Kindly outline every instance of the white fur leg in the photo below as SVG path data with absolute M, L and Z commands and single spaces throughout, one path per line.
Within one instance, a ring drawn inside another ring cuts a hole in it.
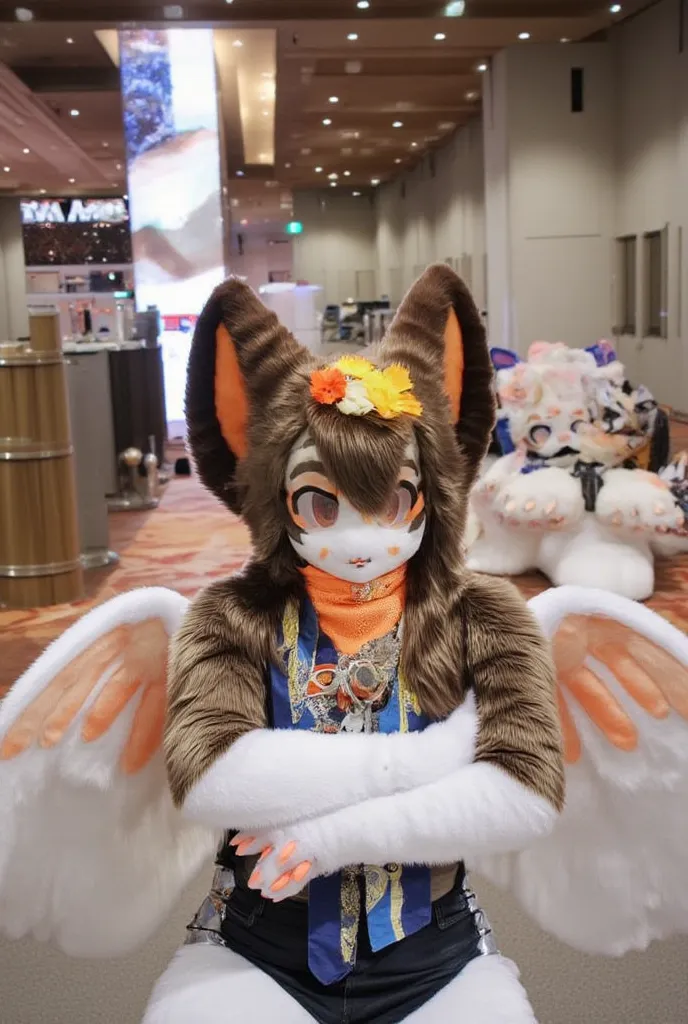
M 534 568 L 537 564 L 537 557 L 542 535 L 531 535 L 520 529 L 500 526 L 486 518 L 483 522 L 483 533 L 472 544 L 467 554 L 466 565 L 473 571 L 495 575 L 517 575 Z
M 541 545 L 537 567 L 548 576 L 556 586 L 575 585 L 606 590 L 632 600 L 644 600 L 652 595 L 654 588 L 654 558 L 645 538 L 625 538 L 604 526 L 591 513 L 586 513 L 580 530 L 575 533 L 545 536 Z
M 408 1024 L 538 1024 L 524 989 L 519 980 L 519 972 L 514 963 L 498 955 L 478 957 L 468 964 L 456 979 L 447 986 L 428 1003 L 408 1017 Z
M 273 980 L 240 956 L 225 948 L 209 945 L 182 946 L 156 985 L 144 1017 L 143 1024 L 202 1024 L 206 1022 L 221 1021 L 225 1024 L 244 1024 L 249 1020 L 261 1024 L 274 1021 L 280 1024 L 312 1024 L 312 1017 Z

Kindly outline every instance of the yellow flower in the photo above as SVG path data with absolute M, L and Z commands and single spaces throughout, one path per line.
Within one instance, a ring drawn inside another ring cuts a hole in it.
M 396 387 L 399 392 L 404 392 L 412 390 L 413 385 L 408 370 L 400 365 L 396 364 L 386 368 L 383 372 L 384 376 Z
M 399 404 L 399 412 L 414 416 L 420 416 L 423 411 L 423 407 L 419 400 L 413 395 L 408 393 L 404 393 L 400 395 Z
M 346 376 L 356 379 L 364 379 L 374 368 L 373 364 L 362 356 L 351 355 L 342 357 L 333 365 L 342 373 Z

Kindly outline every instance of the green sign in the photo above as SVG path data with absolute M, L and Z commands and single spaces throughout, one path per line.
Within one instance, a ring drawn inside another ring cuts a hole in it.
M 287 224 L 285 229 L 287 234 L 293 235 L 297 235 L 303 233 L 303 223 L 296 221 L 292 221 Z

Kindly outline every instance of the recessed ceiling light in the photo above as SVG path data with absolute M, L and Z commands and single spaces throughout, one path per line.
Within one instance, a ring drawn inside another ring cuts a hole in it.
M 414 141 L 414 142 L 411 143 L 411 148 L 416 148 L 418 147 L 418 143 Z
M 39 194 L 43 195 L 46 194 L 46 189 L 43 188 L 39 190 Z
M 397 129 L 403 127 L 403 122 L 398 120 L 394 122 L 393 123 L 392 127 Z
M 328 126 L 332 124 L 332 120 L 329 118 L 324 118 L 322 122 L 323 125 Z
M 447 131 L 452 129 L 455 127 L 455 123 L 450 121 L 447 121 L 438 123 L 438 129 L 441 131 Z
M 330 96 L 328 101 L 332 104 L 337 104 L 339 101 L 339 97 L 337 96 Z
M 357 0 L 357 8 L 363 10 L 367 9 L 371 6 L 369 0 Z
M 565 44 L 570 42 L 570 38 L 568 37 L 561 37 L 560 42 L 561 43 Z
M 74 108 L 70 110 L 70 116 L 74 117 L 78 117 L 80 115 L 80 111 L 78 109 Z
M 530 38 L 530 33 L 526 31 L 519 33 L 518 38 L 523 41 L 531 39 Z
M 22 7 L 16 7 L 15 10 L 15 16 L 16 20 L 23 22 L 28 22 L 34 20 L 34 14 L 32 10 Z
M 487 72 L 488 68 L 488 64 L 484 62 L 477 65 L 477 71 L 481 73 Z
M 354 191 L 352 194 L 353 197 L 359 197 L 361 194 L 361 192 L 359 191 Z
M 312 150 L 308 147 L 305 147 L 300 150 L 301 155 L 302 155 L 306 156 L 311 154 Z
M 478 93 L 475 91 L 470 91 L 466 92 L 465 95 L 466 100 L 471 101 L 476 100 L 478 97 Z
M 109 142 L 105 141 L 103 141 L 102 146 L 105 148 L 109 148 Z
M 74 184 L 76 180 L 77 179 L 73 178 L 74 177 L 68 179 L 70 184 Z
M 323 167 L 321 166 L 316 166 L 315 168 L 315 172 L 317 173 L 321 173 L 323 171 Z
M 233 2 L 233 0 L 226 0 L 224 1 L 228 4 L 232 4 Z
M 286 169 L 290 169 L 292 165 L 290 162 L 288 162 L 284 165 Z
M 5 173 L 9 173 L 11 171 L 11 167 L 9 166 L 4 166 L 3 170 L 4 170 Z
M 454 2 L 447 3 L 444 12 L 445 16 L 450 17 L 459 17 L 463 15 L 465 11 L 465 0 L 454 0 Z
M 435 41 L 442 41 L 446 40 L 446 34 L 442 32 L 437 32 L 434 36 Z
M 337 187 L 337 182 L 335 181 L 331 181 L 330 183 L 330 187 Z
M 346 170 L 343 172 L 344 176 L 351 176 L 351 172 L 350 170 Z
M 121 163 L 117 163 L 116 166 L 116 170 L 120 171 L 121 169 L 122 171 L 122 165 Z
M 334 172 L 333 172 L 328 175 L 329 180 L 337 180 L 338 178 L 338 174 Z
M 242 170 L 238 170 L 235 172 L 237 177 L 243 177 L 245 176 L 245 172 Z
M 74 43 L 74 39 L 71 37 L 67 37 L 66 39 L 66 43 L 71 45 L 72 44 Z
M 371 184 L 372 186 L 376 186 L 380 184 L 380 179 L 378 178 L 375 178 L 371 179 Z
M 401 158 L 396 158 L 394 162 L 396 163 L 394 164 L 401 164 L 402 162 Z
M 269 111 L 267 110 L 263 110 L 262 113 L 263 116 L 266 117 L 269 115 Z
M 30 153 L 30 149 L 26 147 L 22 149 L 24 154 L 28 154 Z
M 129 199 L 129 197 L 127 193 L 124 193 L 123 196 L 123 198 L 125 201 Z
M 616 14 L 620 13 L 622 9 L 622 5 L 618 3 L 616 3 L 611 5 L 609 9 L 611 14 Z
M 243 42 L 239 39 L 235 39 L 232 44 L 234 47 L 239 48 L 243 47 Z
M 356 41 L 360 38 L 359 37 L 358 33 L 352 32 L 347 35 L 347 39 L 350 41 Z
M 247 219 L 242 219 L 240 222 L 242 226 L 247 226 L 249 222 L 248 221 Z

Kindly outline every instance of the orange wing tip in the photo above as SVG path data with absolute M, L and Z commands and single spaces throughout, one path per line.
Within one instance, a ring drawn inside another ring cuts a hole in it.
M 31 740 L 27 737 L 14 736 L 11 729 L 0 747 L 0 761 L 5 761 L 13 759 L 28 749 L 31 745 Z

